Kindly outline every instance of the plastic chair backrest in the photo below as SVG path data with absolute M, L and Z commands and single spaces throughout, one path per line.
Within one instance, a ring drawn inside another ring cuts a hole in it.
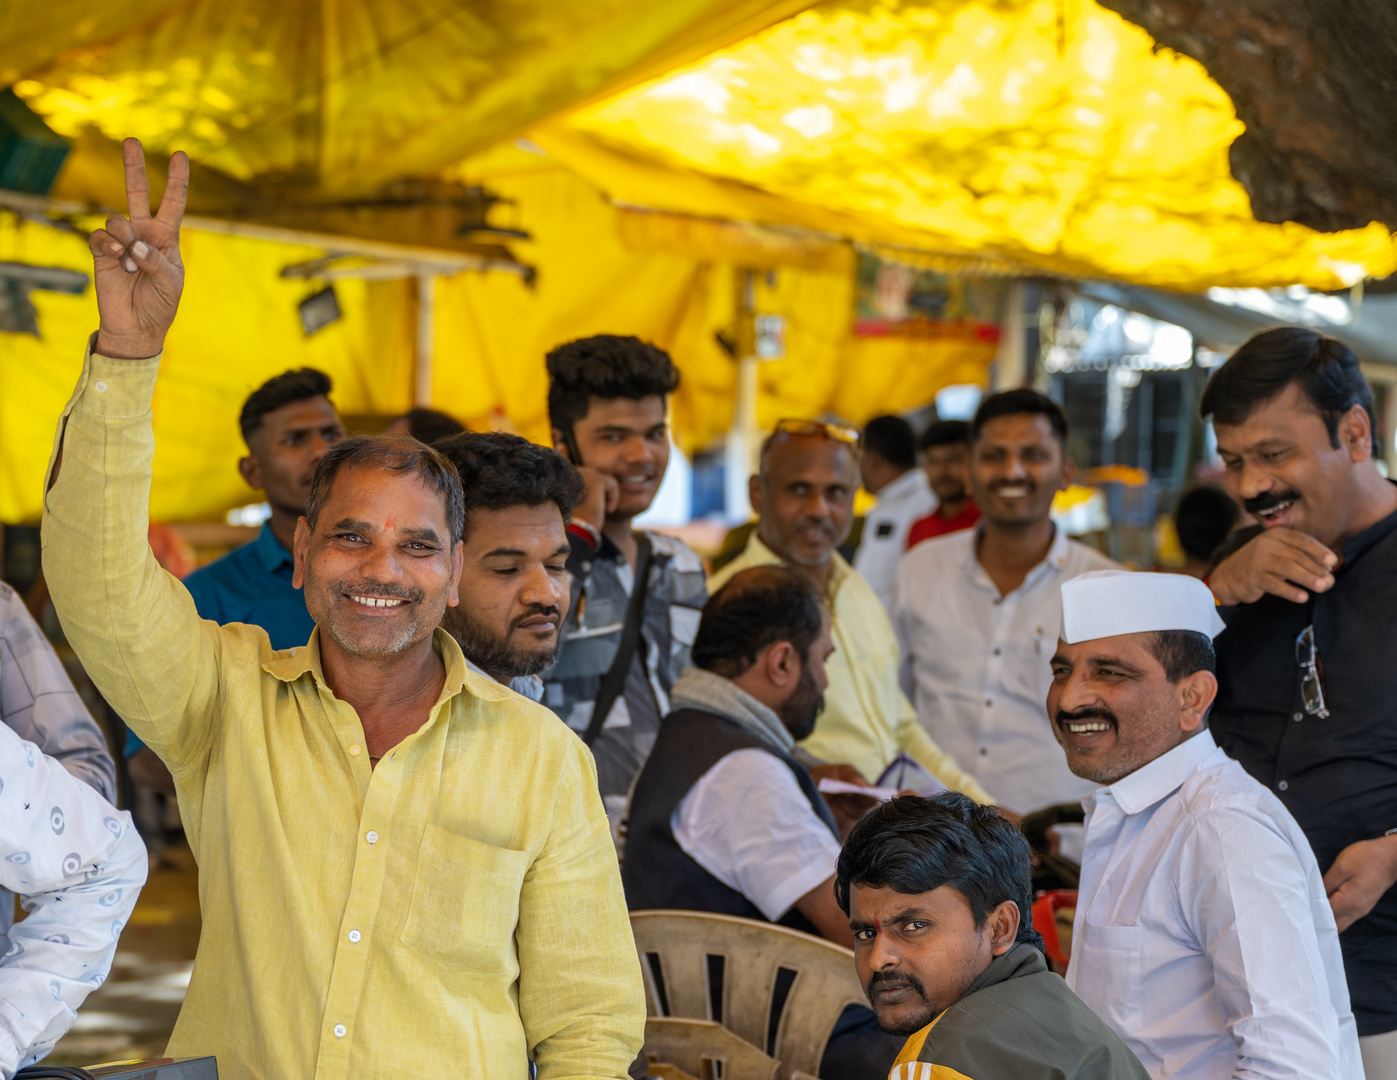
M 680 1017 L 714 1021 L 779 1061 L 775 1080 L 790 1080 L 796 1072 L 816 1076 L 831 1031 L 846 1005 L 867 1003 L 855 973 L 852 951 L 816 937 L 767 923 L 730 916 L 688 911 L 659 910 L 632 912 L 631 921 L 646 984 L 648 1013 L 656 1017 Z

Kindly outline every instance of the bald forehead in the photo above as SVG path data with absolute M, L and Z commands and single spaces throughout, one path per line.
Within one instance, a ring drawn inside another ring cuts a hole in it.
M 851 448 L 846 444 L 822 437 L 783 435 L 772 442 L 762 463 L 762 476 L 784 479 L 800 476 L 830 476 L 842 479 L 852 479 L 856 471 L 855 458 Z

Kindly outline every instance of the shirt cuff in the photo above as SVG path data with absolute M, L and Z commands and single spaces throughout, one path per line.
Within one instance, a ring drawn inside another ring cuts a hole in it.
M 95 352 L 96 333 L 89 340 L 83 371 L 74 395 L 71 411 L 104 418 L 139 418 L 149 413 L 162 353 L 150 358 L 133 360 L 109 358 Z
M 818 857 L 812 858 L 797 872 L 765 891 L 761 897 L 753 898 L 766 917 L 773 922 L 777 922 L 795 906 L 796 902 L 835 873 L 839 849 L 831 837 L 832 853 L 828 848 Z

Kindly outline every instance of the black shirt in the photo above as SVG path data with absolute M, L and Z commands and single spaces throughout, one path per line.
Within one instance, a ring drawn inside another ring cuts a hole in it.
M 1211 723 L 1217 742 L 1290 810 L 1312 845 L 1320 870 L 1327 871 L 1340 851 L 1354 842 L 1379 837 L 1397 825 L 1397 516 L 1397 512 L 1344 542 L 1333 588 L 1300 605 L 1269 594 L 1255 603 L 1221 609 L 1227 627 L 1215 640 L 1220 688 Z M 1351 998 L 1361 1036 L 1397 1030 L 1397 889 L 1386 892 L 1372 912 L 1340 935 Z M 1304 711 L 1295 639 L 1312 623 L 1328 717 L 1323 720 Z

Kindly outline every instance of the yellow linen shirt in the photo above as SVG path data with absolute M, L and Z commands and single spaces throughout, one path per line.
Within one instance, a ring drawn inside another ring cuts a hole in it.
M 836 550 L 826 598 L 831 610 L 831 632 L 835 650 L 825 665 L 829 683 L 813 733 L 799 745 L 825 762 L 853 764 L 869 781 L 875 781 L 901 751 L 920 764 L 945 785 L 987 805 L 996 801 L 938 745 L 918 722 L 916 712 L 900 688 L 898 643 L 888 616 L 872 588 Z M 743 553 L 708 579 L 710 595 L 740 570 L 783 562 L 753 531 Z
M 203 929 L 192 979 L 168 1051 L 172 1055 L 215 1054 L 224 1079 L 353 1080 L 432 1076 L 524 1080 L 531 1057 L 541 1078 L 622 1078 L 644 1039 L 644 994 L 617 865 L 589 751 L 551 712 L 468 670 L 457 643 L 439 629 L 434 643 L 446 666 L 445 687 L 427 722 L 371 768 L 360 719 L 324 684 L 317 629 L 306 646 L 277 653 L 260 627 L 203 621 L 183 585 L 157 566 L 145 538 L 153 445 L 150 404 L 159 360 L 117 361 L 90 354 L 55 441 L 63 467 L 45 502 L 43 565 L 65 632 L 97 688 L 171 768 L 198 871 Z

